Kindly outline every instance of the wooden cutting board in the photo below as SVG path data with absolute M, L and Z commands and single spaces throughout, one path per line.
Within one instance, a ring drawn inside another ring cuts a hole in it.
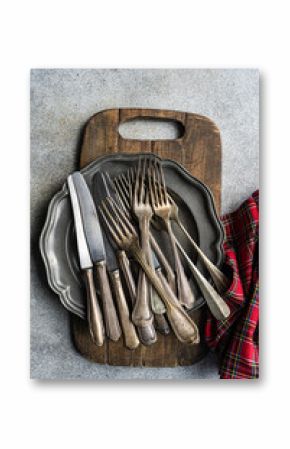
M 99 112 L 90 119 L 85 128 L 80 157 L 80 168 L 82 168 L 97 158 L 105 154 L 120 152 L 130 153 L 145 152 L 152 152 L 164 158 L 172 159 L 183 165 L 193 175 L 206 184 L 212 191 L 218 213 L 220 209 L 221 185 L 221 143 L 219 130 L 213 122 L 206 117 L 191 113 L 165 110 L 145 109 L 110 109 Z M 147 347 L 140 345 L 136 350 L 132 351 L 124 347 L 122 339 L 117 342 L 107 341 L 103 347 L 99 348 L 92 343 L 86 322 L 72 314 L 71 319 L 72 336 L 76 349 L 87 358 L 96 363 L 125 366 L 136 366 L 169 367 L 181 365 L 190 365 L 201 359 L 207 353 L 202 333 L 200 344 L 192 346 L 185 345 L 179 342 L 173 334 L 165 337 L 158 333 L 158 340 L 154 345 Z M 134 140 L 124 139 L 118 132 L 120 123 L 137 118 L 142 118 L 166 120 L 173 120 L 178 122 L 183 131 L 183 135 L 179 138 L 172 140 Z M 203 306 L 189 315 L 195 320 L 201 330 L 203 329 L 206 308 Z

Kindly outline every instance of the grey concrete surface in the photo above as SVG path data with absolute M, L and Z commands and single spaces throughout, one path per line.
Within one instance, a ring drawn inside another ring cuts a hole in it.
M 259 105 L 259 74 L 257 70 L 239 69 L 235 70 L 189 69 L 160 70 L 152 69 L 129 70 L 125 69 L 84 70 L 70 69 L 36 69 L 31 71 L 31 245 L 32 250 L 31 263 L 31 377 L 35 379 L 153 379 L 218 379 L 216 358 L 212 353 L 198 364 L 185 368 L 161 369 L 112 367 L 93 364 L 87 361 L 74 350 L 70 339 L 68 314 L 59 303 L 58 298 L 48 287 L 42 262 L 38 249 L 38 239 L 45 219 L 47 206 L 53 194 L 61 187 L 69 173 L 77 168 L 83 126 L 90 116 L 103 109 L 118 107 L 143 107 L 172 109 L 198 113 L 212 118 L 221 130 L 223 154 L 222 211 L 227 212 L 233 210 L 253 191 L 258 187 Z M 154 123 L 146 127 L 137 124 L 131 128 L 131 136 L 149 132 L 157 132 Z M 166 136 L 174 131 L 168 126 L 161 131 Z

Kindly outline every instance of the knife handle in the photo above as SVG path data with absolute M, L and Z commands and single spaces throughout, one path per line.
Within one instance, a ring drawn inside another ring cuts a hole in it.
M 122 285 L 119 270 L 116 270 L 112 272 L 111 271 L 110 276 L 118 308 L 121 325 L 124 337 L 125 344 L 129 349 L 133 349 L 137 348 L 139 344 L 139 340 L 137 336 L 135 328 L 133 324 L 130 319 L 129 311 Z
M 118 341 L 121 336 L 121 330 L 118 318 L 111 291 L 105 261 L 100 261 L 95 264 L 95 267 L 98 281 L 98 285 L 100 290 L 100 294 L 103 304 L 103 310 L 105 322 L 106 331 L 108 338 L 114 341 Z
M 95 288 L 93 277 L 93 272 L 92 268 L 84 270 L 84 279 L 86 287 L 87 297 L 87 316 L 89 327 L 90 334 L 93 341 L 97 346 L 102 346 L 104 342 L 104 328 L 102 315 L 98 301 Z

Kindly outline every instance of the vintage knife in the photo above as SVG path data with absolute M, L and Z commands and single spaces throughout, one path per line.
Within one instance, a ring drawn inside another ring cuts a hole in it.
M 90 334 L 92 339 L 97 346 L 102 346 L 104 342 L 104 330 L 102 314 L 99 305 L 93 278 L 93 264 L 89 252 L 83 228 L 79 204 L 73 181 L 71 176 L 69 176 L 67 181 L 70 195 L 74 219 L 77 240 L 77 244 L 79 256 L 80 266 L 83 273 L 86 286 L 87 296 L 87 316 Z
M 111 340 L 116 341 L 121 337 L 121 330 L 116 310 L 111 291 L 106 266 L 106 254 L 103 240 L 103 236 L 94 202 L 92 196 L 84 178 L 80 172 L 76 172 L 71 175 L 79 201 L 81 217 L 90 255 L 96 270 L 98 285 L 103 306 L 103 311 L 105 323 L 106 333 Z
M 118 309 L 122 330 L 123 332 L 125 345 L 130 349 L 135 349 L 139 344 L 139 340 L 134 325 L 130 319 L 130 314 L 126 299 L 121 280 L 117 259 L 115 253 L 116 248 L 114 249 L 105 232 L 104 231 L 103 236 L 106 254 L 107 269 L 109 273 Z M 96 205 L 99 206 L 103 200 L 108 194 L 104 180 L 101 173 L 99 172 L 94 176 L 93 185 L 93 197 Z
M 117 253 L 117 259 L 125 279 L 131 300 L 133 306 L 136 300 L 136 286 L 131 270 L 129 260 L 124 250 L 120 250 L 116 247 L 115 243 L 110 240 L 112 246 Z M 115 193 L 114 186 L 111 185 L 111 181 L 102 173 L 97 173 L 94 178 L 94 186 L 96 193 L 94 196 L 97 205 L 99 205 L 106 197 L 111 196 L 118 201 Z M 143 344 L 147 346 L 152 344 L 157 341 L 157 337 L 156 332 L 152 323 L 147 325 L 141 326 L 137 326 L 138 335 L 140 340 Z

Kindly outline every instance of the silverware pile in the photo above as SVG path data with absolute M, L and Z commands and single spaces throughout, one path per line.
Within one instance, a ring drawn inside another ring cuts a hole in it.
M 227 280 L 224 275 L 207 257 L 192 238 L 180 220 L 178 206 L 166 188 L 164 175 L 160 159 L 151 155 L 139 157 L 138 164 L 113 179 L 108 173 L 97 172 L 93 180 L 92 194 L 80 172 L 75 172 L 67 178 L 73 211 L 80 265 L 84 275 L 87 293 L 87 315 L 91 337 L 96 345 L 103 346 L 105 336 L 114 341 L 118 341 L 123 333 L 124 344 L 131 349 L 135 349 L 139 344 L 150 345 L 156 342 L 157 338 L 156 330 L 165 335 L 172 331 L 181 342 L 189 344 L 196 344 L 200 341 L 198 328 L 187 312 L 193 308 L 195 299 L 189 280 L 186 275 L 180 256 L 182 254 L 195 281 L 213 315 L 219 320 L 226 319 L 231 312 L 219 293 L 226 288 Z M 176 222 L 187 238 L 210 275 L 214 286 L 203 276 L 186 252 L 173 232 L 172 221 Z M 172 255 L 172 262 L 167 260 L 152 232 L 153 228 L 167 232 Z M 137 276 L 132 275 L 132 262 L 137 264 L 139 268 Z M 96 285 L 94 279 L 94 270 L 96 274 Z

